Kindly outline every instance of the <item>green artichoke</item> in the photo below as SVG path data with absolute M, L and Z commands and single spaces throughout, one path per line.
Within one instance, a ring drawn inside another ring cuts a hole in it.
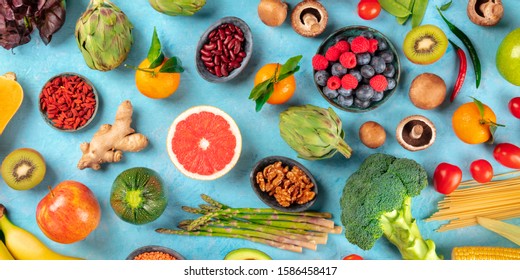
M 280 114 L 279 129 L 282 137 L 288 145 L 298 153 L 298 157 L 309 160 L 316 160 L 330 158 L 338 151 L 347 158 L 350 158 L 352 151 L 351 147 L 343 140 L 344 134 L 341 121 L 335 112 L 330 108 L 326 109 L 311 105 L 305 105 L 290 107 Z
M 90 68 L 102 71 L 109 71 L 119 66 L 127 57 L 133 43 L 132 31 L 133 26 L 127 17 L 118 7 L 108 0 L 91 0 L 87 9 L 76 23 L 75 34 L 78 46 L 82 53 L 85 61 Z
M 159 12 L 172 16 L 191 16 L 197 12 L 206 4 L 206 0 L 149 0 L 150 5 Z

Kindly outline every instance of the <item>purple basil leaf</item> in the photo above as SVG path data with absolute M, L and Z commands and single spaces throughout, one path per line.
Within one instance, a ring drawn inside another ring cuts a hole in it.
M 32 18 L 32 11 L 34 11 L 36 7 L 36 0 L 0 0 L 0 45 L 6 49 L 11 49 L 29 42 L 31 38 L 30 35 L 33 29 L 31 18 Z
M 63 25 L 65 21 L 66 15 L 66 9 L 64 0 L 38 0 L 38 9 L 35 14 L 35 23 L 40 33 L 40 37 L 46 45 L 51 41 L 52 35 L 60 29 Z

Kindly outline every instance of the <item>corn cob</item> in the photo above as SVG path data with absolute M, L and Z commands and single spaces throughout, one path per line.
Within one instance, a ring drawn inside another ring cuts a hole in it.
M 466 246 L 468 247 L 457 247 L 453 248 L 452 253 L 452 259 L 455 260 L 520 260 L 520 248 L 513 248 L 491 247 Z

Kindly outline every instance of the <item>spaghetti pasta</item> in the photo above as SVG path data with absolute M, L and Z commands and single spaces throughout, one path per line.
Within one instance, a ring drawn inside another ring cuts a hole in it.
M 484 217 L 501 220 L 520 217 L 520 175 L 520 171 L 515 171 L 494 176 L 494 181 L 481 184 L 473 180 L 462 182 L 457 190 L 446 196 L 438 204 L 438 211 L 425 221 L 432 221 L 449 220 L 449 222 L 439 227 L 439 232 L 457 229 L 477 224 L 477 217 Z

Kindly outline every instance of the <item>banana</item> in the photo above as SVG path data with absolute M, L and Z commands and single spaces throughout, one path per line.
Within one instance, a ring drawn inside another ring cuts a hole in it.
M 80 258 L 72 257 L 59 254 L 50 249 L 35 236 L 31 233 L 15 225 L 9 221 L 6 215 L 6 208 L 0 203 L 0 229 L 3 233 L 5 238 L 5 245 L 9 251 L 16 260 L 80 260 Z
M 3 242 L 0 239 L 0 260 L 14 260 L 13 256 L 10 253 Z

